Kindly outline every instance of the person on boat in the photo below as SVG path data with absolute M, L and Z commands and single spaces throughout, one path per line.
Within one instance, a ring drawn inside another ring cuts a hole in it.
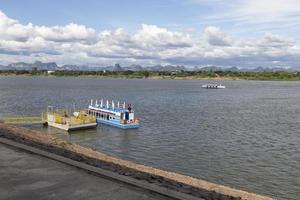
M 64 112 L 64 117 L 68 117 L 68 116 L 65 110 Z
M 128 111 L 131 112 L 132 108 L 131 109 L 131 104 L 128 104 Z

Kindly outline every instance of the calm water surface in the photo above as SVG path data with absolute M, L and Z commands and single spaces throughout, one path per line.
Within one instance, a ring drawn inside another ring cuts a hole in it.
M 141 127 L 136 130 L 122 130 L 107 126 L 100 126 L 94 130 L 77 131 L 70 134 L 51 128 L 44 131 L 83 145 L 99 149 L 111 155 L 152 166 L 185 174 L 234 187 L 272 196 L 278 199 L 300 199 L 300 82 L 230 81 L 219 81 L 228 87 L 224 90 L 209 90 L 200 88 L 206 81 L 110 79 L 84 78 L 23 77 L 0 77 L 0 115 L 36 115 L 42 112 L 48 104 L 71 108 L 74 102 L 77 107 L 86 107 L 90 100 L 102 97 L 132 103 L 137 114 L 141 119 Z

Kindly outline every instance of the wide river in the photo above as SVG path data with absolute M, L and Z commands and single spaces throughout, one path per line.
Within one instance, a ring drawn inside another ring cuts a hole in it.
M 132 104 L 136 113 L 141 119 L 141 128 L 134 130 L 122 130 L 104 125 L 92 130 L 79 131 L 68 133 L 52 128 L 47 129 L 38 127 L 33 127 L 80 144 L 98 149 L 108 154 L 147 165 L 173 171 L 214 182 L 245 190 L 275 197 L 279 199 L 300 200 L 300 82 L 244 81 L 216 81 L 227 86 L 225 90 L 214 90 L 202 89 L 201 85 L 210 81 L 190 80 L 156 80 L 80 78 L 28 77 L 0 77 L 0 115 L 39 115 L 49 104 L 65 108 L 83 108 L 87 107 L 91 99 L 101 98 L 125 101 Z

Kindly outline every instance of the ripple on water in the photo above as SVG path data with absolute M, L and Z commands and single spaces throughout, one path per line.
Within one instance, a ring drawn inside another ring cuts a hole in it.
M 287 199 L 298 200 L 300 184 L 300 100 L 300 82 L 237 81 L 219 81 L 227 86 L 227 90 L 206 90 L 200 87 L 207 81 L 104 79 L 92 78 L 0 77 L 0 111 L 2 115 L 24 114 L 28 115 L 41 113 L 47 105 L 58 105 L 71 108 L 74 102 L 77 107 L 86 107 L 90 98 L 99 98 L 103 97 L 132 103 L 137 113 L 142 119 L 141 128 L 137 130 L 122 130 L 105 126 L 101 126 L 94 130 L 78 131 L 68 134 L 55 129 L 42 129 L 49 134 L 55 134 L 62 138 L 101 150 L 109 154 L 141 163 L 205 179 L 211 181 L 250 191 L 273 196 L 279 199 Z

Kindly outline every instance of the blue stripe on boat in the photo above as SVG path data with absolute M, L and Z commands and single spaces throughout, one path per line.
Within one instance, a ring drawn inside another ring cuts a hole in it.
M 120 124 L 119 122 L 112 120 L 106 120 L 97 118 L 96 122 L 99 123 L 109 125 L 111 125 L 119 128 L 126 129 L 139 128 L 139 124 L 134 123 L 130 124 Z

